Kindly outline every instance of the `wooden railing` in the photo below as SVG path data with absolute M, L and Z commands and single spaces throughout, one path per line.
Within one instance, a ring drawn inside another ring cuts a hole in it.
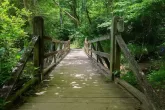
M 102 73 L 104 73 L 105 76 L 116 82 L 124 87 L 130 92 L 137 98 L 142 102 L 143 106 L 144 109 L 149 110 L 162 110 L 161 105 L 155 91 L 152 87 L 148 82 L 144 74 L 138 65 L 138 64 L 134 58 L 131 54 L 128 48 L 121 35 L 121 31 L 122 33 L 124 30 L 124 22 L 121 18 L 117 17 L 114 17 L 112 22 L 111 31 L 111 37 L 107 36 L 108 37 L 102 37 L 94 39 L 95 40 L 88 41 L 86 37 L 86 40 L 85 38 L 84 49 L 87 54 L 92 60 L 100 69 Z M 133 72 L 135 76 L 142 91 L 140 91 L 135 88 L 125 81 L 121 79 L 120 78 L 120 66 L 121 66 L 120 62 L 121 52 L 122 52 L 126 60 L 128 61 L 130 68 Z M 100 43 L 100 41 L 104 41 L 107 40 L 110 42 L 110 53 L 106 53 L 104 52 Z
M 100 65 L 98 66 L 103 69 L 100 70 L 105 71 L 107 72 L 101 72 L 104 73 L 105 76 L 110 77 L 110 74 L 108 74 L 109 72 L 108 73 L 110 66 L 110 54 L 105 52 L 101 44 L 101 41 L 109 40 L 110 38 L 109 34 L 108 36 L 107 34 L 106 36 L 98 38 L 94 38 L 96 39 L 89 41 L 88 42 L 86 38 L 84 45 L 84 49 L 87 54 L 94 62 L 94 64 Z
M 70 41 L 61 41 L 53 39 L 52 38 L 52 37 L 45 36 L 44 39 L 50 43 L 48 44 L 52 46 L 49 47 L 52 47 L 48 50 L 52 50 L 44 54 L 45 63 L 43 73 L 47 73 L 50 69 L 51 68 L 58 64 L 65 56 L 69 51 L 70 49 Z M 50 62 L 47 62 L 48 59 Z M 50 44 L 51 43 L 53 44 Z
M 26 48 L 24 53 L 18 63 L 16 67 L 13 69 L 11 78 L 7 81 L 6 82 L 0 90 L 0 97 L 10 102 L 6 105 L 9 105 L 26 91 L 26 90 L 37 82 L 38 82 L 42 81 L 45 74 L 53 67 L 57 65 L 67 54 L 70 50 L 70 41 L 61 41 L 51 38 L 53 37 L 44 36 L 43 31 L 44 33 L 44 21 L 42 17 L 35 17 L 33 21 L 33 34 L 31 42 L 30 42 L 28 47 Z M 30 61 L 34 63 L 35 73 L 34 77 L 30 79 L 22 84 L 22 87 L 17 88 L 17 85 L 19 82 L 20 77 L 24 70 L 25 66 L 26 66 L 28 61 Z M 49 44 L 50 48 L 48 48 L 47 47 L 47 52 L 45 52 L 46 49 L 45 49 Z

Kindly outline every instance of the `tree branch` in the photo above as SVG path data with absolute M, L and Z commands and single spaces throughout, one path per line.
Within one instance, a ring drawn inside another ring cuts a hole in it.
M 74 17 L 68 12 L 62 9 L 60 5 L 55 1 L 54 0 L 55 3 L 61 10 L 62 11 L 73 20 L 78 24 L 80 24 L 79 20 Z

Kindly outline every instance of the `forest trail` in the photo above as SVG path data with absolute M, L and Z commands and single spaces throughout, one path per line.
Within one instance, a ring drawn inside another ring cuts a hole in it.
M 31 96 L 26 103 L 25 103 L 16 110 L 137 110 L 140 105 L 140 103 L 137 99 L 124 89 L 116 84 L 112 82 L 106 82 L 104 77 L 102 77 L 101 73 L 100 75 L 98 70 L 92 63 L 92 62 L 81 49 L 75 49 L 70 51 L 70 52 L 63 60 L 49 75 L 49 79 L 43 81 L 44 86 L 42 89 L 38 90 L 35 96 Z

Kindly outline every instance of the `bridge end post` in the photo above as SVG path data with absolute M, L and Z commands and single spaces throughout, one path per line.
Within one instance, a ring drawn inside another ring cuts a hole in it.
M 111 45 L 110 47 L 111 51 L 110 55 L 111 53 L 110 60 L 110 71 L 111 79 L 114 80 L 115 76 L 120 77 L 120 63 L 121 51 L 119 46 L 116 41 L 116 35 L 122 34 L 120 33 L 124 31 L 124 27 L 123 26 L 124 22 L 122 21 L 120 17 L 114 16 L 116 17 L 113 17 L 111 29 Z
M 40 75 L 40 80 L 44 79 L 43 78 L 43 74 L 44 58 L 44 49 L 43 45 L 44 43 L 43 39 L 44 33 L 44 21 L 42 17 L 41 16 L 37 16 L 33 18 L 33 35 L 35 35 L 39 36 L 39 39 L 37 43 L 35 44 L 34 51 L 33 62 L 34 60 L 34 67 L 37 68 L 37 71 Z

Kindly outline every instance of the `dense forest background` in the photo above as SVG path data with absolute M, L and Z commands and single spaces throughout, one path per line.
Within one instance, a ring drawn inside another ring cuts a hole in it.
M 32 30 L 32 20 L 34 16 L 43 16 L 45 23 L 45 30 L 44 34 L 62 40 L 66 40 L 70 39 L 72 43 L 71 48 L 83 48 L 83 43 L 85 38 L 92 39 L 101 36 L 105 35 L 110 34 L 110 29 L 112 17 L 116 15 L 124 18 L 125 26 L 125 32 L 121 34 L 127 43 L 129 48 L 141 67 L 145 72 L 146 76 L 150 82 L 154 87 L 160 94 L 164 94 L 165 74 L 165 63 L 164 65 L 165 57 L 165 0 L 0 0 L 0 86 L 2 86 L 6 80 L 10 79 L 12 69 L 16 64 L 22 54 L 28 43 L 31 38 Z M 127 70 L 127 74 L 123 74 L 123 78 L 132 84 L 132 85 L 137 86 L 136 80 L 131 71 Z M 105 51 L 109 52 L 110 48 L 109 42 L 105 42 L 103 45 Z M 127 64 L 122 56 L 122 60 L 123 66 Z M 24 77 L 32 77 L 29 75 L 24 75 Z M 29 74 L 28 72 L 25 73 Z

